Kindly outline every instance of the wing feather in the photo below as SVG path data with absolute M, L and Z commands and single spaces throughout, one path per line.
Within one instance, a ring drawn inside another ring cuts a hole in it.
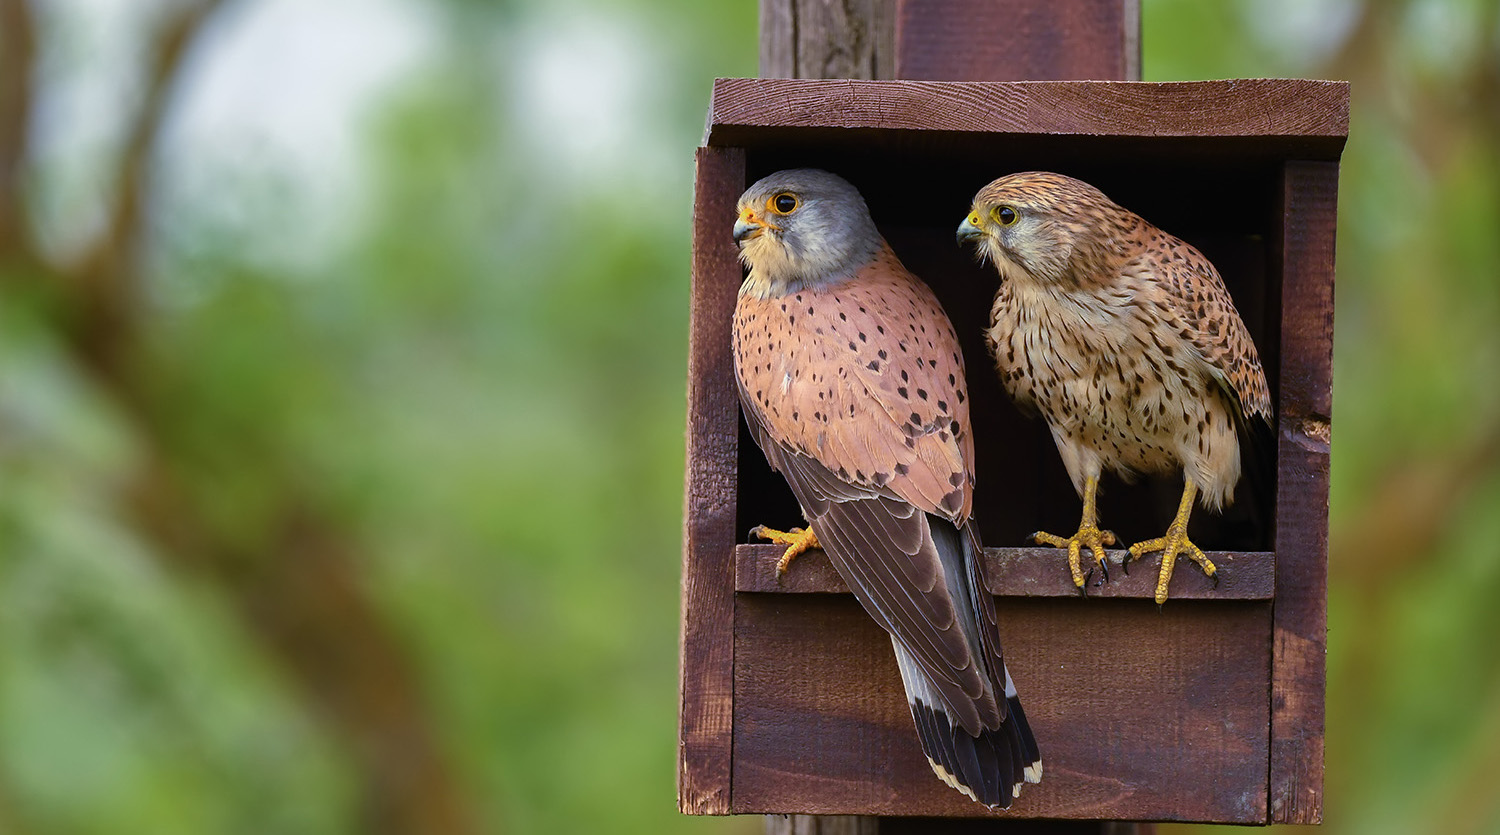
M 1173 310 L 1187 326 L 1185 336 L 1211 368 L 1217 380 L 1236 401 L 1245 417 L 1259 417 L 1269 422 L 1273 413 L 1268 384 L 1254 344 L 1218 271 L 1197 249 L 1173 236 L 1161 233 L 1166 239 L 1165 250 L 1178 257 L 1152 256 L 1152 267 L 1158 278 L 1158 285 L 1166 290 Z
M 997 718 L 999 709 L 975 665 L 964 631 L 957 626 L 959 615 L 949 588 L 941 580 L 941 567 L 928 525 L 928 516 L 896 498 L 869 492 L 863 498 L 834 500 L 816 492 L 816 485 L 827 482 L 828 471 L 813 459 L 776 443 L 750 412 L 746 414 L 754 437 L 777 469 L 783 473 L 835 566 L 865 607 L 887 631 L 895 635 L 932 677 L 944 685 L 945 702 L 972 732 L 978 733 L 982 711 Z

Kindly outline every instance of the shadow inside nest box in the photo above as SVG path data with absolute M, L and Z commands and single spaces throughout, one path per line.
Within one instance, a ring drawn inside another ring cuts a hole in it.
M 983 339 L 998 276 L 954 242 L 954 232 L 977 190 L 994 178 L 1017 171 L 1052 170 L 1091 182 L 1120 204 L 1198 248 L 1217 267 L 1259 351 L 1275 403 L 1278 395 L 1280 279 L 1272 250 L 1279 195 L 1279 168 L 1271 162 L 1195 152 L 1189 142 L 1131 146 L 1113 142 L 1108 156 L 1088 152 L 1087 143 L 1036 143 L 1034 137 L 966 138 L 943 154 L 942 139 L 927 137 L 919 147 L 883 146 L 860 149 L 801 141 L 747 150 L 747 184 L 784 167 L 820 167 L 842 175 L 861 190 L 881 231 L 907 267 L 933 287 L 958 332 L 965 358 L 976 452 L 977 486 L 973 511 L 986 546 L 1021 547 L 1037 529 L 1068 536 L 1077 528 L 1081 504 L 1042 419 L 1022 416 L 1001 388 Z M 1242 477 L 1232 505 L 1219 515 L 1197 506 L 1189 526 L 1194 541 L 1207 550 L 1263 551 L 1272 549 L 1275 526 L 1275 436 L 1272 428 L 1252 425 L 1241 430 Z M 1128 543 L 1161 535 L 1175 513 L 1183 486 L 1180 475 L 1143 477 L 1131 485 L 1107 474 L 1099 493 L 1100 523 Z M 780 528 L 803 524 L 800 510 L 781 476 L 770 469 L 740 420 L 737 535 L 746 543 L 752 525 Z

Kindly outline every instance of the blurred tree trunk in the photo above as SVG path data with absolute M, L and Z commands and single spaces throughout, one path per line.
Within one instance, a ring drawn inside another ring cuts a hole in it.
M 424 699 L 406 651 L 363 584 L 355 542 L 294 477 L 296 463 L 280 460 L 275 444 L 245 443 L 232 467 L 267 481 L 277 501 L 264 515 L 265 528 L 252 538 L 214 520 L 205 493 L 192 485 L 193 462 L 184 455 L 172 429 L 186 405 L 159 386 L 170 352 L 148 350 L 140 336 L 150 327 L 142 302 L 142 254 L 150 224 L 146 199 L 158 136 L 174 102 L 184 60 L 205 24 L 225 3 L 213 0 L 178 7 L 161 28 L 147 55 L 146 90 L 127 127 L 125 145 L 109 181 L 118 184 L 102 232 L 75 264 L 49 260 L 30 231 L 23 187 L 38 57 L 36 15 L 26 0 L 0 0 L 0 294 L 38 299 L 71 359 L 127 424 L 143 454 L 120 499 L 122 512 L 170 569 L 190 571 L 215 583 L 317 715 L 350 753 L 362 784 L 364 831 L 379 833 L 477 833 L 473 808 L 455 780 L 428 719 Z

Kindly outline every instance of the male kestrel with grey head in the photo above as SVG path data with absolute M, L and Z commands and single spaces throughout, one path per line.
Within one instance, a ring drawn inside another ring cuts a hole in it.
M 994 601 L 982 582 L 981 543 L 972 521 L 973 459 L 963 362 L 954 330 L 931 290 L 905 269 L 878 232 L 857 189 L 824 170 L 802 169 L 777 172 L 753 184 L 740 198 L 734 234 L 750 272 L 739 293 L 733 324 L 734 359 L 741 403 L 752 435 L 773 468 L 784 475 L 810 526 L 785 533 L 757 528 L 757 534 L 790 546 L 776 566 L 778 577 L 797 552 L 820 546 L 869 614 L 889 633 L 922 748 L 937 775 L 960 792 L 991 807 L 1009 807 L 1024 781 L 1037 782 L 1042 772 L 1038 750 L 1000 651 Z
M 1082 590 L 1081 549 L 1088 548 L 1102 571 L 1106 570 L 1103 546 L 1114 543 L 1114 535 L 1098 527 L 1095 498 L 1101 472 L 1107 469 L 1129 479 L 1136 473 L 1167 473 L 1182 468 L 1185 484 L 1177 514 L 1163 537 L 1130 545 L 1127 562 L 1155 550 L 1164 552 L 1154 599 L 1165 602 L 1176 556 L 1184 553 L 1212 577 L 1217 569 L 1186 533 L 1196 495 L 1215 512 L 1230 502 L 1241 472 L 1237 427 L 1249 418 L 1272 419 L 1269 389 L 1255 347 L 1216 269 L 1194 247 L 1160 230 L 1084 182 L 1054 173 L 1028 172 L 1001 177 L 980 190 L 958 232 L 959 242 L 974 242 L 980 256 L 994 263 L 1001 278 L 986 336 L 1003 385 L 1017 404 L 1043 414 L 1084 507 L 1079 530 L 1069 538 L 1041 532 L 1032 535 L 1036 542 L 1066 548 L 1073 581 Z

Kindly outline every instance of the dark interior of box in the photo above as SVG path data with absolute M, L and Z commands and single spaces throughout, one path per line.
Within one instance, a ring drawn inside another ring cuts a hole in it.
M 974 513 L 986 546 L 1023 547 L 1036 529 L 1067 535 L 1076 529 L 1081 505 L 1043 421 L 1022 416 L 1010 402 L 994 373 L 982 336 L 999 277 L 955 244 L 954 234 L 977 190 L 994 178 L 1016 171 L 1050 170 L 1087 180 L 1122 205 L 1201 250 L 1217 266 L 1257 347 L 1276 403 L 1279 360 L 1279 270 L 1273 250 L 1279 218 L 1280 164 L 1238 141 L 1206 139 L 1132 139 L 919 133 L 886 131 L 767 129 L 747 145 L 747 184 L 783 167 L 820 167 L 842 175 L 863 192 L 877 225 L 906 265 L 933 287 L 960 335 L 966 360 L 977 459 Z M 1275 517 L 1275 433 L 1269 426 L 1241 432 L 1243 474 L 1233 505 L 1220 516 L 1197 507 L 1189 531 L 1205 550 L 1263 551 L 1272 549 Z M 1143 478 L 1131 485 L 1106 475 L 1100 491 L 1100 522 L 1127 543 L 1161 535 L 1175 512 L 1182 486 L 1180 476 Z M 742 542 L 757 523 L 779 528 L 803 524 L 799 509 L 781 477 L 769 468 L 741 421 L 737 531 Z

